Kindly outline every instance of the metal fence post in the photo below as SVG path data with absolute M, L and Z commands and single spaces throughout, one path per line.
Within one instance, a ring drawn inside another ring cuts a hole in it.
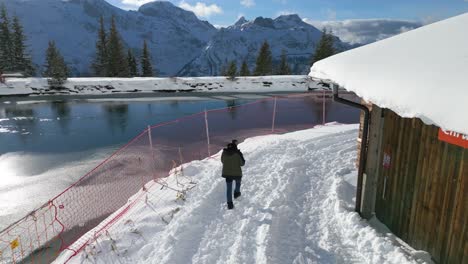
M 274 105 L 273 110 L 272 125 L 272 133 L 274 133 L 275 127 L 276 112 L 277 104 L 277 97 L 274 97 Z
M 208 113 L 206 109 L 205 110 L 205 124 L 206 130 L 207 142 L 208 156 L 211 156 L 210 145 L 209 127 L 208 118 Z
M 156 177 L 156 173 L 154 171 L 156 169 L 154 153 L 152 138 L 151 126 L 148 125 L 148 130 L 147 128 L 148 133 L 150 149 L 151 159 L 151 168 L 153 168 L 153 175 L 153 179 L 156 180 L 155 175 Z
M 180 164 L 182 174 L 183 176 L 183 158 L 181 149 L 179 146 L 178 150 L 179 154 Z
M 326 117 L 325 112 L 326 112 L 325 97 L 325 91 L 323 88 L 323 99 L 322 114 L 323 114 L 322 119 L 323 123 L 321 124 L 325 125 L 326 121 Z

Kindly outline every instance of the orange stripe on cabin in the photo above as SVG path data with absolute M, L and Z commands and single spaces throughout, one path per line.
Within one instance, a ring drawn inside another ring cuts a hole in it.
M 466 135 L 459 133 L 451 131 L 440 129 L 439 130 L 438 139 L 441 141 L 466 148 L 468 148 L 468 135 Z

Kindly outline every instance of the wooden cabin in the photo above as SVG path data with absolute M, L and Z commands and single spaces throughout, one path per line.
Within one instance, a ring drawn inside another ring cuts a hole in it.
M 395 234 L 416 249 L 420 249 L 429 252 L 437 263 L 468 263 L 468 150 L 468 136 L 447 132 L 434 125 L 427 125 L 417 118 L 403 118 L 391 110 L 372 105 L 366 168 L 364 172 L 364 185 L 362 193 L 362 204 L 363 216 L 369 217 L 373 214 Z
M 369 109 L 370 119 L 361 118 L 361 131 L 365 129 L 364 123 L 368 121 L 368 136 L 359 152 L 365 157 L 360 169 L 362 180 L 356 197 L 361 197 L 357 203 L 357 211 L 366 219 L 376 217 L 396 235 L 415 249 L 429 252 L 436 263 L 468 263 L 468 59 L 468 36 L 466 32 L 468 13 L 442 21 L 372 44 L 336 55 L 314 64 L 310 74 L 312 78 L 324 80 L 349 91 L 353 91 L 365 101 L 359 104 Z

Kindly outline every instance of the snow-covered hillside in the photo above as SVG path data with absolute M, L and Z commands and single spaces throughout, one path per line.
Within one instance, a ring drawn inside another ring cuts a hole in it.
M 233 26 L 219 30 L 206 21 L 199 20 L 194 13 L 175 6 L 171 2 L 161 1 L 151 2 L 141 6 L 138 11 L 126 11 L 111 5 L 104 0 L 0 0 L 0 4 L 5 4 L 10 14 L 18 15 L 24 27 L 34 62 L 41 73 L 48 41 L 54 40 L 71 68 L 74 75 L 90 76 L 90 66 L 94 54 L 100 15 L 104 17 L 108 29 L 111 16 L 115 16 L 117 25 L 127 47 L 133 49 L 138 57 L 141 53 L 144 38 L 148 41 L 155 67 L 159 76 L 207 76 L 218 75 L 222 66 L 231 60 L 237 60 L 240 66 L 241 60 L 247 59 L 252 70 L 261 44 L 266 40 L 270 43 L 274 60 L 278 61 L 282 50 L 286 51 L 294 74 L 306 74 L 310 62 L 310 58 L 321 35 L 318 29 L 304 22 L 296 15 L 281 16 L 275 19 L 259 17 L 250 22 L 242 18 Z M 344 48 L 347 46 L 338 40 L 338 45 Z
M 330 125 L 283 135 L 264 136 L 248 139 L 238 147 L 244 152 L 247 161 L 244 171 L 242 195 L 235 203 L 235 209 L 230 211 L 226 209 L 224 180 L 220 177 L 221 173 L 220 152 L 213 158 L 184 164 L 184 175 L 177 178 L 173 175 L 148 190 L 147 201 L 142 200 L 95 242 L 90 244 L 68 263 L 154 263 L 167 264 L 205 263 L 209 264 L 282 263 L 304 264 L 315 263 L 422 263 L 415 258 L 425 257 L 430 264 L 425 253 L 416 251 L 401 243 L 382 226 L 377 227 L 381 233 L 353 212 L 356 176 L 355 165 L 358 125 Z M 55 263 L 61 263 L 70 256 L 71 251 L 65 251 Z M 188 190 L 184 196 L 177 195 L 171 188 Z M 373 219 L 373 226 L 379 222 Z
M 215 34 L 199 57 L 198 57 L 181 71 L 181 75 L 200 76 L 219 75 L 223 66 L 227 66 L 230 61 L 237 61 L 239 69 L 243 60 L 247 61 L 252 72 L 254 68 L 255 61 L 261 46 L 266 40 L 270 45 L 273 57 L 274 63 L 279 64 L 280 57 L 283 50 L 286 51 L 291 69 L 294 74 L 306 74 L 308 71 L 312 54 L 322 34 L 321 31 L 311 25 L 306 23 L 297 15 L 282 15 L 275 19 L 265 18 L 259 17 L 252 21 L 247 21 L 243 16 L 232 26 L 226 28 L 222 28 L 217 34 Z M 344 44 L 337 37 L 336 44 L 340 49 L 345 49 L 349 46 Z
M 138 56 L 141 52 L 144 38 L 148 41 L 156 68 L 160 75 L 170 76 L 175 74 L 186 64 L 198 55 L 211 37 L 217 30 L 208 22 L 199 20 L 194 13 L 175 6 L 169 2 L 160 1 L 149 3 L 140 7 L 139 11 L 125 11 L 111 5 L 104 0 L 70 0 L 66 1 L 58 0 L 0 0 L 0 4 L 5 4 L 10 14 L 18 15 L 24 26 L 29 46 L 32 51 L 34 63 L 38 66 L 43 66 L 48 41 L 55 40 L 58 47 L 75 74 L 88 75 L 90 63 L 95 53 L 95 45 L 99 23 L 99 16 L 104 16 L 108 29 L 110 24 L 110 16 L 115 15 L 117 26 L 127 47 L 134 49 Z
M 62 88 L 56 89 L 50 88 L 46 78 L 19 78 L 7 79 L 6 84 L 0 84 L 0 96 L 29 95 L 103 95 L 105 96 L 120 93 L 129 93 L 133 94 L 142 93 L 171 93 L 178 92 L 219 93 L 230 92 L 228 93 L 271 92 L 305 92 L 320 88 L 319 84 L 313 81 L 307 76 L 274 76 L 252 77 L 239 77 L 233 80 L 223 77 L 161 78 L 69 78 Z

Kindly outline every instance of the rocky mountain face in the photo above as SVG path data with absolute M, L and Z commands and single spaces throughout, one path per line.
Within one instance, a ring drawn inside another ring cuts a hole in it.
M 10 15 L 15 14 L 19 16 L 27 35 L 29 47 L 32 52 L 34 62 L 39 68 L 44 64 L 45 52 L 49 40 L 54 40 L 75 75 L 90 75 L 90 65 L 95 52 L 95 44 L 97 37 L 99 25 L 99 18 L 102 14 L 109 29 L 111 16 L 115 16 L 117 25 L 127 48 L 131 48 L 136 54 L 140 56 L 144 38 L 148 42 L 158 75 L 167 76 L 175 75 L 184 66 L 199 55 L 213 35 L 217 33 L 217 29 L 206 21 L 199 20 L 192 12 L 179 8 L 168 2 L 157 1 L 141 6 L 138 11 L 125 11 L 113 6 L 102 0 L 0 0 L 0 4 L 4 3 L 8 10 Z
M 232 26 L 220 29 L 209 42 L 207 46 L 198 57 L 183 68 L 180 73 L 182 75 L 218 75 L 223 65 L 227 65 L 232 60 L 237 61 L 239 68 L 243 60 L 246 60 L 251 71 L 254 69 L 256 57 L 260 48 L 264 41 L 268 41 L 272 52 L 274 65 L 279 63 L 283 49 L 286 53 L 293 74 L 307 74 L 310 68 L 310 59 L 322 34 L 321 31 L 311 25 L 306 23 L 297 15 L 284 15 L 274 19 L 259 17 L 252 21 L 247 21 L 243 16 Z M 348 48 L 348 45 L 344 44 L 337 37 L 336 42 L 337 48 L 344 49 Z
M 217 29 L 209 23 L 198 19 L 194 13 L 175 6 L 171 2 L 158 1 L 145 4 L 136 11 L 126 11 L 110 5 L 104 0 L 0 0 L 0 4 L 4 2 L 10 14 L 18 15 L 24 26 L 34 63 L 40 68 L 44 63 L 44 54 L 49 40 L 54 40 L 75 75 L 80 76 L 89 76 L 91 62 L 95 52 L 95 43 L 99 26 L 99 17 L 103 15 L 108 29 L 111 16 L 115 16 L 117 25 L 127 48 L 131 48 L 138 57 L 141 53 L 144 38 L 148 41 L 154 65 L 159 76 L 205 76 L 218 75 L 222 67 L 234 59 L 240 65 L 245 59 L 252 70 L 260 47 L 265 40 L 269 42 L 272 51 L 274 63 L 278 63 L 283 50 L 287 52 L 288 61 L 294 74 L 303 74 L 308 73 L 310 58 L 321 36 L 320 30 L 304 22 L 298 15 L 285 15 L 274 19 L 259 17 L 251 22 L 242 17 L 233 25 L 227 28 Z M 343 50 L 351 47 L 337 39 L 337 46 Z

